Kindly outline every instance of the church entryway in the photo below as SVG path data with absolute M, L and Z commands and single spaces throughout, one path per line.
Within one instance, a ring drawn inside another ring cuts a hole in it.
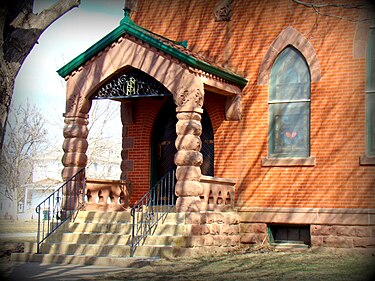
M 152 157 L 151 162 L 151 187 L 156 186 L 156 201 L 162 203 L 175 204 L 174 187 L 176 181 L 175 174 L 176 166 L 174 162 L 174 157 L 177 151 L 175 143 L 177 137 L 176 130 L 177 117 L 176 116 L 176 106 L 172 97 L 169 97 L 161 109 L 154 124 L 152 139 L 153 137 L 151 152 Z M 202 127 L 202 135 L 201 133 L 202 147 L 201 152 L 203 155 L 203 163 L 201 167 L 203 175 L 214 176 L 214 135 L 210 118 L 206 110 L 205 109 L 201 119 Z M 164 184 L 159 184 L 161 180 Z

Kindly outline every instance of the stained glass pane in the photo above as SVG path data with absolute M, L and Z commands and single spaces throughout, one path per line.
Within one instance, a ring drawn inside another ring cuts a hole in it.
M 303 102 L 301 103 L 291 103 L 271 104 L 269 105 L 270 115 L 270 130 L 269 135 L 270 153 L 270 157 L 309 157 L 309 135 L 310 111 L 308 102 Z
M 306 99 L 310 99 L 310 72 L 305 60 L 299 52 L 292 47 L 288 47 L 282 52 L 276 60 L 272 69 L 270 85 L 270 101 L 286 101 Z
M 366 154 L 369 156 L 375 156 L 375 93 L 367 93 L 366 96 L 366 112 L 367 116 L 366 120 L 367 126 L 367 150 Z
M 269 101 L 269 116 L 270 120 L 269 129 L 269 157 L 308 157 L 310 148 L 309 146 L 310 140 L 310 73 L 309 68 L 303 56 L 294 47 L 287 47 L 279 56 L 276 60 L 271 71 Z
M 375 91 L 375 28 L 371 28 L 369 34 L 368 40 L 367 61 L 367 71 L 366 86 L 366 90 L 369 91 Z

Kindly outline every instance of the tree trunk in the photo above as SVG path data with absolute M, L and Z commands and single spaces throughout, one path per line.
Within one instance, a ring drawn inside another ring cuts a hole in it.
M 2 153 L 6 125 L 16 77 L 24 61 L 41 35 L 54 21 L 73 8 L 79 6 L 81 0 L 60 0 L 47 9 L 43 10 L 40 14 L 34 14 L 32 10 L 33 6 L 33 0 L 3 0 L 0 4 L 0 99 L 0 157 Z

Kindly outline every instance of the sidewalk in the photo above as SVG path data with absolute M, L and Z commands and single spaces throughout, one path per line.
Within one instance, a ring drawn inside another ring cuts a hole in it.
M 0 260 L 0 272 L 1 280 L 7 281 L 36 280 L 76 280 L 95 279 L 106 274 L 122 272 L 132 270 L 129 268 L 88 265 L 73 265 L 51 264 L 28 263 L 24 263 L 8 261 L 5 257 Z

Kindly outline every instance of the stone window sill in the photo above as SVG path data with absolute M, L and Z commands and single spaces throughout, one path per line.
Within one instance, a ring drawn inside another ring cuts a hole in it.
M 316 157 L 309 157 L 307 158 L 262 158 L 262 167 L 285 167 L 304 166 L 308 167 L 315 166 L 316 164 Z
M 362 166 L 375 166 L 375 157 L 369 157 L 364 155 L 359 157 L 359 164 Z

